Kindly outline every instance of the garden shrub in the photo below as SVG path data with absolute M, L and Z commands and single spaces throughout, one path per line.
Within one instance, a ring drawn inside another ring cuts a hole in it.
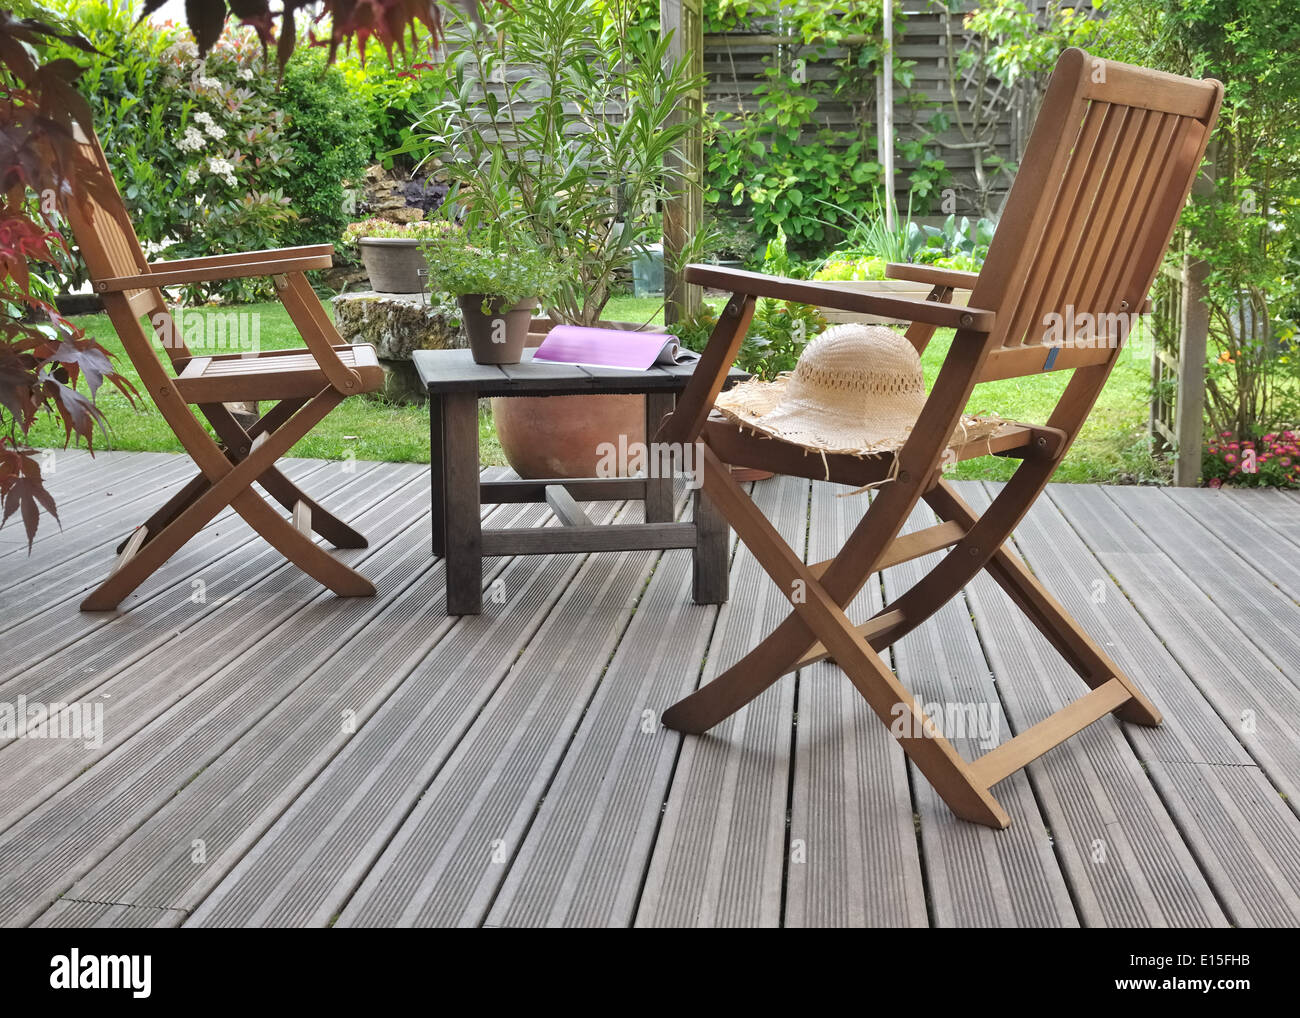
M 420 141 L 439 159 L 469 228 L 475 232 L 526 235 L 566 273 L 545 307 L 557 320 L 586 325 L 595 324 L 621 275 L 663 234 L 658 208 L 682 185 L 670 162 L 700 121 L 676 114 L 703 83 L 683 60 L 669 60 L 666 40 L 638 30 L 632 9 L 577 0 L 555 0 L 547 4 L 519 4 L 493 12 L 497 20 L 448 47 L 448 89 L 420 120 Z M 698 233 L 687 246 L 703 247 Z M 686 260 L 695 260 L 696 250 L 682 252 Z
M 335 243 L 352 217 L 349 187 L 360 183 L 371 152 L 367 106 L 361 97 L 350 88 L 343 71 L 326 65 L 324 54 L 317 50 L 294 57 L 285 69 L 279 104 L 289 122 L 288 141 L 293 147 L 293 172 L 284 189 L 299 219 L 287 227 L 286 238 L 293 244 Z
M 51 57 L 71 57 L 86 68 L 77 85 L 92 105 L 96 127 L 139 235 L 151 258 L 169 259 L 337 240 L 349 218 L 344 207 L 344 183 L 364 168 L 366 124 L 363 105 L 349 95 L 341 71 L 327 71 L 318 54 L 299 52 L 286 69 L 283 89 L 277 69 L 251 29 L 228 27 L 204 60 L 185 30 L 134 21 L 130 10 L 100 1 L 65 3 L 70 22 L 99 50 L 94 54 L 54 45 Z M 251 279 L 188 286 L 185 299 L 248 300 L 270 295 L 270 281 Z M 68 274 L 75 285 L 84 278 L 75 266 Z
M 1216 77 L 1225 83 L 1224 103 L 1212 142 L 1213 182 L 1205 193 L 1195 192 L 1182 218 L 1188 256 L 1208 264 L 1209 360 L 1207 367 L 1207 418 L 1221 451 L 1224 437 L 1275 434 L 1300 421 L 1300 363 L 1295 338 L 1300 306 L 1295 267 L 1300 260 L 1300 25 L 1289 5 L 1263 0 L 1110 0 L 1103 23 L 1105 55 L 1187 75 Z
M 409 170 L 418 165 L 428 151 L 415 129 L 422 114 L 442 98 L 446 80 L 446 66 L 440 63 L 416 62 L 407 67 L 394 66 L 383 60 L 371 59 L 363 65 L 358 54 L 354 52 L 341 56 L 336 65 L 343 76 L 347 90 L 363 105 L 363 118 L 369 129 L 358 133 L 358 138 L 367 147 L 366 162 L 381 164 L 384 168 Z
M 1255 438 L 1235 436 L 1229 431 L 1220 432 L 1208 442 L 1202 465 L 1202 476 L 1211 487 L 1219 487 L 1226 483 L 1236 486 L 1300 488 L 1300 431 L 1286 430 L 1265 433 Z

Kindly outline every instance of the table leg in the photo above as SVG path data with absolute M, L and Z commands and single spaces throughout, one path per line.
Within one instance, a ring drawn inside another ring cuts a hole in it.
M 720 604 L 728 601 L 729 589 L 728 557 L 730 542 L 730 529 L 725 519 L 701 487 L 694 491 L 694 520 L 696 528 L 696 544 L 693 551 L 693 597 L 697 604 Z
M 482 556 L 477 399 L 473 393 L 450 393 L 443 396 L 443 476 L 445 516 L 445 563 L 448 613 L 452 615 L 480 614 L 482 604 Z
M 644 518 L 646 522 L 671 522 L 673 518 L 673 478 L 670 473 L 662 478 L 653 476 L 658 467 L 669 468 L 672 464 L 657 455 L 652 443 L 655 435 L 663 420 L 673 409 L 675 401 L 674 393 L 646 393 L 645 398 L 646 419 L 645 426 L 648 457 Z
M 444 400 L 441 395 L 431 393 L 429 397 L 430 429 L 430 461 L 432 552 L 435 557 L 444 557 L 446 548 L 446 491 L 444 480 L 446 457 L 445 443 Z

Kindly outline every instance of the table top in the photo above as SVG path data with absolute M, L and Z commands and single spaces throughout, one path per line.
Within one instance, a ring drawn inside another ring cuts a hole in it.
M 485 365 L 474 362 L 469 350 L 422 350 L 413 352 L 412 359 L 421 381 L 431 395 L 471 392 L 481 396 L 528 396 L 678 392 L 685 388 L 694 371 L 695 363 L 667 366 L 654 366 L 644 371 L 533 361 L 534 349 L 525 350 L 521 363 L 506 365 Z M 747 373 L 733 367 L 728 376 L 727 386 L 749 378 Z

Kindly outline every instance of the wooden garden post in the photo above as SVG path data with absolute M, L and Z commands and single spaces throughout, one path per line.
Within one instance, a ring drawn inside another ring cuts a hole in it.
M 1204 428 L 1205 383 L 1209 312 L 1206 302 L 1206 279 L 1209 270 L 1206 261 L 1187 259 L 1185 263 L 1181 314 L 1182 324 L 1179 346 L 1174 432 L 1178 440 L 1174 464 L 1174 484 L 1178 486 L 1197 486 L 1201 475 Z
M 877 115 L 878 141 L 878 154 L 883 170 L 886 201 L 885 210 L 887 228 L 892 232 L 895 227 L 895 210 L 896 200 L 894 160 L 893 37 L 892 12 L 893 0 L 882 0 L 883 8 L 882 28 L 883 38 L 881 67 L 877 81 L 878 107 Z
M 1174 484 L 1178 486 L 1194 486 L 1199 483 L 1202 467 L 1207 352 L 1209 323 L 1206 282 L 1210 268 L 1203 260 L 1186 260 L 1184 264 L 1184 284 L 1182 299 L 1174 430 L 1177 440 L 1174 467 Z M 1216 145 L 1212 142 L 1192 190 L 1193 196 L 1213 193 Z
M 685 283 L 673 269 L 679 264 L 681 253 L 703 222 L 703 130 L 698 127 L 690 133 L 681 151 L 668 158 L 667 167 L 673 180 L 675 193 L 663 208 L 663 241 L 665 272 L 665 324 L 671 324 L 694 315 L 702 307 L 702 290 L 700 286 Z M 672 32 L 666 59 L 673 64 L 686 57 L 688 73 L 698 75 L 703 71 L 703 35 L 702 0 L 660 0 L 661 28 L 665 34 Z M 676 117 L 693 117 L 698 126 L 704 99 L 701 88 L 688 99 L 686 108 L 678 111 Z

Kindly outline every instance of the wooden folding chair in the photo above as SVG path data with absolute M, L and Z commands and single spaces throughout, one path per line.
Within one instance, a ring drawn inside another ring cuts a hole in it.
M 312 531 L 339 547 L 365 548 L 365 538 L 308 497 L 275 466 L 276 461 L 347 396 L 379 389 L 384 376 L 372 346 L 343 344 L 303 272 L 331 266 L 332 246 L 322 245 L 148 263 L 96 137 L 81 138 L 77 179 L 65 209 L 92 282 L 148 395 L 201 471 L 120 544 L 112 574 L 80 604 L 83 611 L 111 611 L 227 505 L 291 562 L 341 596 L 373 596 L 373 584 L 312 541 Z M 306 344 L 303 349 L 193 356 L 165 303 L 161 288 L 168 285 L 270 275 L 280 298 Z M 224 404 L 241 401 L 275 401 L 273 407 L 246 430 Z M 254 481 L 291 513 L 291 520 L 279 515 L 253 487 Z M 167 353 L 174 375 L 163 366 L 143 316 Z M 213 431 L 209 433 L 190 407 L 196 406 Z
M 1137 724 L 1159 725 L 1159 711 L 1004 545 L 1078 435 L 1120 352 L 1126 318 L 1142 308 L 1198 170 L 1221 103 L 1222 86 L 1102 60 L 1070 48 L 1059 59 L 988 257 L 978 275 L 913 265 L 891 266 L 891 276 L 933 284 L 927 301 L 862 294 L 820 284 L 706 266 L 689 267 L 689 281 L 733 292 L 689 386 L 656 437 L 666 443 L 703 441 L 704 489 L 792 604 L 794 610 L 754 651 L 664 714 L 664 724 L 687 733 L 701 733 L 742 707 L 783 675 L 816 661 L 833 658 L 887 726 L 907 712 L 899 742 L 957 816 L 992 827 L 1007 827 L 1010 818 L 989 792 L 994 785 L 1109 712 Z M 866 457 L 808 455 L 803 448 L 739 429 L 711 411 L 760 296 L 910 320 L 906 338 L 921 352 L 937 326 L 955 328 L 955 337 L 915 428 L 896 452 Z M 1092 689 L 1081 698 L 971 763 L 962 758 L 899 682 L 879 652 L 928 619 L 981 570 L 986 569 Z M 723 462 L 858 486 L 885 481 L 835 559 L 806 566 L 731 477 Z M 948 446 L 976 383 L 1061 370 L 1074 372 L 1046 425 L 1006 425 L 990 439 Z M 866 622 L 856 626 L 843 611 L 873 572 L 944 548 L 950 550 L 926 576 Z M 1021 460 L 984 515 L 977 515 L 941 477 L 945 465 L 991 453 Z M 1054 314 L 1080 322 L 1085 311 L 1105 327 L 1100 342 L 1051 343 Z M 920 498 L 943 522 L 900 538 L 900 530 Z M 948 304 L 957 288 L 972 290 L 966 309 Z

